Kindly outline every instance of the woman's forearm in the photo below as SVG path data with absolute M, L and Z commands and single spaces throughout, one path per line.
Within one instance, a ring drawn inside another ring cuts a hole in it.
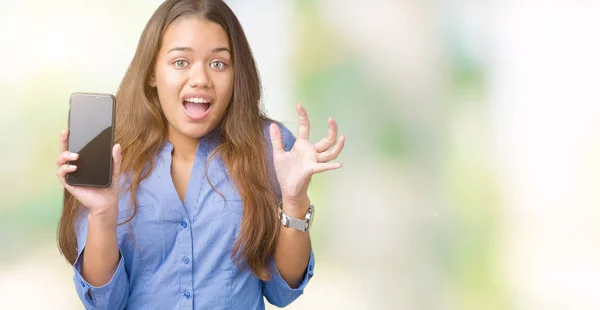
M 118 266 L 120 255 L 118 246 L 116 226 L 117 222 L 116 215 L 109 214 L 95 215 L 90 214 L 88 217 L 88 231 L 86 244 L 83 255 L 83 260 L 81 268 L 81 273 L 84 279 L 90 284 L 97 287 L 105 285 L 110 281 Z
M 291 228 L 287 228 L 281 225 L 278 243 L 274 256 L 275 262 L 281 276 L 291 288 L 297 288 L 302 281 L 309 261 L 311 248 L 310 237 L 309 232 L 302 232 Z M 284 199 L 283 204 L 284 212 L 289 216 L 299 219 L 303 219 L 310 205 L 310 201 L 307 197 L 298 201 L 287 201 Z

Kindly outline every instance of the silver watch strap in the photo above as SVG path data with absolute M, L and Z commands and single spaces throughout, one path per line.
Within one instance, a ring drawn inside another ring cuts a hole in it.
M 309 231 L 311 224 L 312 216 L 314 212 L 314 206 L 311 204 L 304 220 L 299 220 L 295 218 L 291 217 L 284 213 L 282 204 L 280 204 L 280 208 L 279 213 L 280 213 L 281 223 L 286 227 L 305 232 Z

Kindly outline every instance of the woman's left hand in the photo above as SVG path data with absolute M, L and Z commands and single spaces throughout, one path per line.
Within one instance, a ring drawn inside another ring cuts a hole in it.
M 338 127 L 336 123 L 331 116 L 328 120 L 329 130 L 327 137 L 314 144 L 308 140 L 310 131 L 310 123 L 305 109 L 299 103 L 297 106 L 297 112 L 299 116 L 299 128 L 298 135 L 292 149 L 288 152 L 285 151 L 280 130 L 278 125 L 274 123 L 270 125 L 270 133 L 273 150 L 273 155 L 274 165 L 277 177 L 282 193 L 283 199 L 292 202 L 306 200 L 308 187 L 311 180 L 312 175 L 330 170 L 338 169 L 342 167 L 341 162 L 331 162 L 338 157 L 344 146 L 345 138 L 343 134 L 336 139 Z

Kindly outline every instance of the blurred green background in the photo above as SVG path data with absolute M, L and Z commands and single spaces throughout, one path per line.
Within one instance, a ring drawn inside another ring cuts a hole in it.
M 310 190 L 318 215 L 312 234 L 317 260 L 316 274 L 303 295 L 289 309 L 599 309 L 600 295 L 596 291 L 600 277 L 600 192 L 600 110 L 598 89 L 600 44 L 596 38 L 600 5 L 594 2 L 499 2 L 463 0 L 373 0 L 369 1 L 315 0 L 227 1 L 241 20 L 259 65 L 265 92 L 264 103 L 269 114 L 296 132 L 295 101 L 305 104 L 312 122 L 311 140 L 316 141 L 327 134 L 327 116 L 334 116 L 348 141 L 341 157 L 344 169 L 314 177 Z M 0 184 L 0 309 L 81 309 L 71 280 L 72 272 L 57 250 L 55 238 L 61 207 L 61 186 L 55 178 L 59 131 L 67 126 L 68 97 L 73 91 L 114 93 L 131 59 L 143 27 L 162 0 L 57 1 L 0 1 L 0 105 L 0 137 L 2 170 Z

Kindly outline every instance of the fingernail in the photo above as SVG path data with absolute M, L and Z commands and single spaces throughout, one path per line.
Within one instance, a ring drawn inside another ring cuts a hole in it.
M 61 135 L 67 134 L 66 133 L 66 131 L 68 130 L 64 129 L 61 131 Z
M 69 168 L 72 169 L 76 169 L 76 166 L 74 165 L 69 165 Z
M 69 157 L 74 159 L 78 157 L 78 154 L 74 153 L 69 153 Z

